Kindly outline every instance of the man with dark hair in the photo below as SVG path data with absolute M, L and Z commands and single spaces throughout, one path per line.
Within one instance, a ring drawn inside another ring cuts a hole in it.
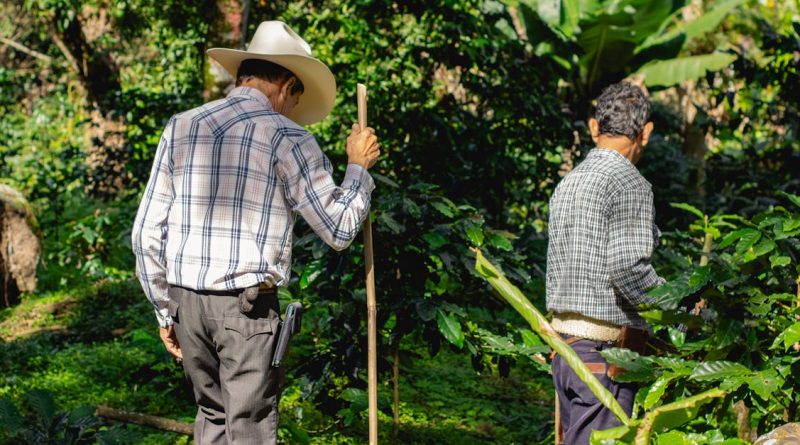
M 308 44 L 281 21 L 262 22 L 246 51 L 216 48 L 208 53 L 236 78 L 236 86 L 227 97 L 174 116 L 164 130 L 132 232 L 132 246 L 137 259 L 136 273 L 153 305 L 166 349 L 182 363 L 198 404 L 194 438 L 197 444 L 276 444 L 277 436 L 279 388 L 279 369 L 270 367 L 280 323 L 277 287 L 288 284 L 291 267 L 292 231 L 297 214 L 328 244 L 338 251 L 347 247 L 356 236 L 368 211 L 374 183 L 367 170 L 375 164 L 380 151 L 374 131 L 354 125 L 346 144 L 348 164 L 343 183 L 337 187 L 332 177 L 332 166 L 310 133 L 301 126 L 322 120 L 333 107 L 337 87 L 331 71 L 312 55 Z
M 559 183 L 550 201 L 549 240 L 547 259 L 547 309 L 553 312 L 552 327 L 561 334 L 629 414 L 632 409 L 635 387 L 612 380 L 607 374 L 608 365 L 598 351 L 619 345 L 620 335 L 632 328 L 646 335 L 647 324 L 637 312 L 636 307 L 647 302 L 646 291 L 663 282 L 649 263 L 660 233 L 654 223 L 653 196 L 650 185 L 635 168 L 653 130 L 653 123 L 649 121 L 650 103 L 638 87 L 624 82 L 608 86 L 597 100 L 595 116 L 589 123 L 592 138 L 597 147 L 589 152 L 586 158 Z M 588 444 L 591 432 L 620 425 L 615 416 L 603 406 L 559 355 L 552 362 L 552 372 L 557 394 L 560 425 L 556 425 L 563 443 L 569 445 Z

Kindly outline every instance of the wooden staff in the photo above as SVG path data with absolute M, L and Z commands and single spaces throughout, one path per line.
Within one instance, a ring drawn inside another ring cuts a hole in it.
M 376 321 L 377 315 L 374 272 L 373 245 L 372 238 L 371 217 L 368 212 L 365 222 L 364 235 L 367 304 L 368 322 L 368 399 L 369 419 L 369 445 L 378 445 L 377 397 L 377 354 Z M 362 131 L 367 128 L 367 90 L 365 85 L 358 83 L 357 88 L 358 123 Z

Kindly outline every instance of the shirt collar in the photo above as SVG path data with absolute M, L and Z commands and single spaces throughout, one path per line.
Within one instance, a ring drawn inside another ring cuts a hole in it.
M 247 96 L 255 100 L 265 106 L 268 110 L 272 110 L 271 102 L 269 100 L 262 92 L 254 88 L 250 87 L 242 86 L 233 88 L 228 94 L 227 97 L 240 96 Z
M 601 147 L 597 147 L 592 149 L 589 154 L 592 155 L 604 157 L 617 160 L 623 162 L 627 165 L 635 168 L 635 166 L 624 156 L 615 150 Z

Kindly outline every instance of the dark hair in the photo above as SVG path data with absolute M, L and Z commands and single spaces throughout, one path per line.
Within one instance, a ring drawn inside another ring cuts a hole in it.
M 599 130 L 600 134 L 619 136 L 625 136 L 633 140 L 641 134 L 650 116 L 650 102 L 638 86 L 625 82 L 619 82 L 605 88 L 597 100 L 595 118 L 599 124 Z
M 258 59 L 246 59 L 240 65 L 237 72 L 236 86 L 240 86 L 244 82 L 250 78 L 254 77 L 269 81 L 282 81 L 292 77 L 297 78 L 292 88 L 291 95 L 304 92 L 304 86 L 301 80 L 291 71 L 275 63 Z

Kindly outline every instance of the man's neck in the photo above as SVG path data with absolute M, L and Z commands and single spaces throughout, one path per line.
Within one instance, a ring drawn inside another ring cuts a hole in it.
M 596 145 L 600 148 L 612 150 L 617 152 L 634 164 L 638 161 L 637 151 L 635 143 L 628 138 L 623 136 L 612 136 L 600 135 L 596 141 Z

